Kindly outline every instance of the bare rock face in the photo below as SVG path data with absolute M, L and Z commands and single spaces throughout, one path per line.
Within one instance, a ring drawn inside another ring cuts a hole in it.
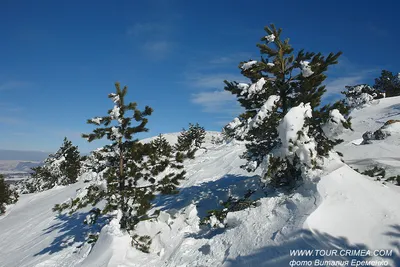
M 365 132 L 362 136 L 363 140 L 362 144 L 370 144 L 373 142 L 370 140 L 383 140 L 387 138 L 387 137 L 391 135 L 390 132 L 385 131 L 386 127 L 394 123 L 400 123 L 400 120 L 388 120 L 383 126 L 374 132 L 370 131 Z
M 391 124 L 400 122 L 400 120 L 389 120 L 384 124 L 383 128 L 384 127 Z

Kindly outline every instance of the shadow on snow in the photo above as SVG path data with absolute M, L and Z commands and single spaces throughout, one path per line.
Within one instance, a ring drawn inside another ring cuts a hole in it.
M 208 210 L 218 209 L 222 208 L 221 203 L 227 200 L 229 196 L 242 198 L 248 190 L 257 190 L 259 187 L 259 176 L 248 176 L 226 175 L 219 179 L 214 181 L 203 182 L 203 183 L 180 189 L 179 194 L 173 195 L 158 195 L 154 202 L 155 206 L 161 210 L 165 211 L 170 210 L 179 210 L 186 207 L 191 204 L 196 204 L 199 218 L 204 218 L 207 214 Z M 258 194 L 254 194 L 251 198 L 256 198 Z
M 103 226 L 107 224 L 108 218 L 104 217 L 99 217 L 96 223 L 92 225 L 84 224 L 84 221 L 89 212 L 77 212 L 71 215 L 67 214 L 61 213 L 56 216 L 57 220 L 54 224 L 43 230 L 45 232 L 41 235 L 49 235 L 57 230 L 57 235 L 49 246 L 43 249 L 39 252 L 33 256 L 36 256 L 48 253 L 48 254 L 52 254 L 60 251 L 67 247 L 74 246 L 78 248 L 84 244 L 87 240 L 88 235 L 92 233 L 96 233 L 100 231 Z
M 260 249 L 253 254 L 244 256 L 239 256 L 233 259 L 226 259 L 224 266 L 228 267 L 251 266 L 263 267 L 298 266 L 357 266 L 351 264 L 352 261 L 363 261 L 374 260 L 371 256 L 360 253 L 357 256 L 357 251 L 364 250 L 374 251 L 363 244 L 351 244 L 346 237 L 337 237 L 321 232 L 302 229 L 288 236 L 286 241 L 280 244 L 272 245 Z M 382 263 L 386 261 L 389 265 L 358 265 L 361 266 L 400 266 L 400 225 L 391 225 L 391 230 L 383 234 L 397 240 L 391 242 L 392 248 L 375 248 L 373 249 L 392 250 L 392 255 L 374 259 Z M 312 255 L 295 256 L 290 254 L 297 250 L 313 251 Z M 339 262 L 344 262 L 346 261 L 350 262 L 347 264 L 340 265 Z M 349 251 L 354 255 L 349 255 L 342 251 Z M 337 255 L 332 254 L 336 249 Z M 316 250 L 320 251 L 318 256 Z M 326 254 L 321 253 L 322 249 Z M 291 261 L 296 262 L 290 265 Z M 336 265 L 333 264 L 337 261 Z

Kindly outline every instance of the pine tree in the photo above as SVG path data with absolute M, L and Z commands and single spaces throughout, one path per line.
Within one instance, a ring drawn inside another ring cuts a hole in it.
M 62 154 L 65 160 L 61 162 L 60 166 L 60 170 L 61 174 L 66 178 L 62 181 L 67 184 L 71 184 L 76 182 L 78 177 L 80 173 L 81 165 L 81 159 L 79 151 L 77 146 L 73 146 L 71 141 L 70 141 L 65 137 L 63 142 L 64 142 L 61 148 Z
M 4 177 L 1 173 L 0 175 L 0 215 L 4 213 L 5 213 L 6 207 L 4 206 L 10 204 L 15 203 L 18 199 L 18 195 L 15 190 L 12 190 L 9 185 L 5 182 Z
M 198 123 L 194 124 L 189 123 L 189 134 L 190 138 L 194 144 L 194 147 L 200 149 L 202 144 L 204 143 L 206 133 L 204 127 L 201 127 Z
M 21 191 L 23 193 L 30 193 L 47 190 L 59 185 L 68 185 L 76 182 L 81 168 L 80 155 L 77 146 L 73 146 L 71 141 L 69 141 L 65 136 L 63 143 L 56 153 L 50 155 L 45 160 L 43 165 L 32 168 L 33 172 L 30 179 L 29 179 L 23 183 Z
M 5 183 L 4 176 L 0 174 L 0 214 L 1 214 L 5 212 L 5 206 L 9 201 L 9 194 L 8 185 Z
M 350 129 L 350 121 L 342 116 L 340 112 L 348 112 L 343 102 L 337 102 L 332 105 L 321 106 L 321 97 L 327 91 L 322 83 L 327 78 L 325 73 L 330 65 L 336 64 L 341 52 L 335 54 L 331 52 L 326 58 L 320 53 L 305 52 L 301 50 L 295 55 L 294 50 L 289 43 L 289 39 L 281 39 L 282 30 L 272 25 L 264 28 L 268 34 L 261 39 L 264 43 L 257 45 L 260 50 L 261 56 L 260 61 L 252 60 L 238 64 L 242 74 L 249 79 L 251 83 L 242 83 L 225 81 L 225 89 L 236 96 L 241 106 L 245 108 L 245 112 L 224 128 L 225 135 L 247 141 L 246 146 L 247 150 L 243 156 L 249 162 L 243 167 L 252 172 L 262 164 L 264 171 L 262 175 L 264 180 L 267 180 L 276 186 L 287 185 L 299 179 L 309 170 L 318 167 L 317 160 L 321 157 L 326 156 L 340 140 L 333 138 L 325 130 L 324 125 L 328 123 Z M 293 119 L 297 124 L 293 126 Z
M 175 145 L 175 150 L 181 152 L 184 157 L 185 158 L 189 158 L 193 159 L 196 151 L 199 149 L 204 142 L 205 137 L 206 133 L 204 127 L 202 127 L 197 123 L 195 124 L 189 123 L 189 128 L 187 131 L 184 127 L 183 129 L 178 137 L 178 141 Z
M 104 182 L 96 181 L 87 186 L 83 194 L 71 201 L 54 207 L 58 211 L 69 209 L 71 213 L 88 205 L 94 206 L 101 201 L 105 201 L 105 205 L 101 210 L 101 214 L 117 214 L 121 230 L 127 230 L 132 238 L 132 245 L 144 252 L 148 252 L 151 239 L 147 236 L 138 236 L 135 232 L 136 225 L 141 221 L 150 218 L 148 213 L 152 206 L 152 201 L 157 193 L 166 194 L 178 193 L 176 189 L 179 184 L 180 180 L 184 179 L 185 172 L 182 164 L 183 158 L 179 153 L 174 151 L 171 145 L 161 136 L 148 143 L 143 143 L 133 137 L 137 134 L 149 131 L 146 127 L 148 121 L 147 117 L 151 115 L 153 111 L 148 105 L 142 112 L 137 108 L 137 104 L 133 102 L 125 104 L 125 99 L 127 92 L 127 87 L 121 88 L 119 82 L 115 83 L 116 93 L 109 94 L 109 98 L 114 102 L 114 107 L 108 111 L 107 116 L 93 118 L 88 120 L 88 124 L 100 125 L 104 126 L 94 129 L 92 133 L 81 135 L 90 142 L 105 137 L 112 142 L 101 150 L 103 164 L 104 172 Z M 132 116 L 128 116 L 128 112 L 133 112 Z M 138 124 L 133 125 L 134 121 Z
M 380 77 L 375 79 L 375 83 L 373 87 L 380 92 L 385 93 L 386 97 L 400 96 L 400 81 L 399 74 L 395 75 L 391 72 L 386 70 L 382 70 L 381 75 Z

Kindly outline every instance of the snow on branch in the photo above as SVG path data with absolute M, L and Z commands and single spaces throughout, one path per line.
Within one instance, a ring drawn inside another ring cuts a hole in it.
M 255 83 L 251 84 L 249 88 L 244 87 L 242 93 L 241 91 L 241 95 L 243 95 L 246 93 L 248 93 L 248 96 L 246 97 L 250 98 L 254 95 L 260 93 L 261 93 L 265 90 L 264 89 L 263 87 L 266 82 L 267 81 L 263 78 L 261 78 Z
M 297 155 L 302 163 L 311 166 L 312 160 L 317 156 L 316 148 L 316 144 L 313 138 L 308 135 L 308 128 L 305 124 L 305 120 L 312 117 L 312 109 L 310 103 L 305 104 L 301 102 L 301 104 L 289 110 L 278 126 L 278 131 L 281 142 L 280 157 L 283 157 Z
M 270 34 L 270 35 L 265 36 L 265 39 L 269 42 L 274 42 L 275 38 L 276 38 L 274 34 Z
M 311 70 L 310 62 L 306 61 L 300 61 L 301 69 L 301 70 L 303 77 L 307 77 L 306 78 L 310 76 L 315 73 Z
M 331 110 L 329 115 L 330 117 L 328 121 L 322 127 L 322 129 L 327 138 L 333 139 L 336 138 L 341 134 L 344 132 L 345 128 L 343 124 L 348 122 L 347 121 L 338 109 L 335 109 Z
M 242 65 L 241 68 L 243 70 L 247 70 L 251 68 L 252 66 L 253 68 L 253 65 L 257 64 L 257 61 L 253 60 L 248 62 L 247 62 Z
M 280 97 L 276 95 L 271 95 L 264 104 L 258 112 L 250 122 L 249 125 L 249 129 L 255 128 L 262 124 L 262 123 L 265 119 L 269 117 L 270 113 L 276 106 L 277 103 L 280 99 Z

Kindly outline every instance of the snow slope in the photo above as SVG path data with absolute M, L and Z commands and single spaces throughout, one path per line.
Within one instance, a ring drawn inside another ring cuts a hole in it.
M 81 182 L 67 187 L 60 187 L 47 191 L 35 194 L 22 195 L 16 204 L 8 208 L 6 214 L 0 217 L 0 266 L 4 267 L 21 266 L 74 266 L 85 257 L 84 248 L 78 254 L 74 252 L 84 229 L 80 229 L 82 225 L 82 216 L 78 215 L 66 218 L 62 216 L 58 217 L 52 210 L 53 206 L 63 200 L 74 196 L 77 189 L 82 186 Z M 68 246 L 69 242 L 74 243 L 75 239 L 75 246 Z
M 50 210 L 55 205 L 75 195 L 77 189 L 82 186 L 82 182 L 66 187 L 60 187 L 41 193 L 21 196 L 20 201 L 9 209 L 0 220 L 0 266 L 12 267 L 17 266 L 84 266 L 89 267 L 174 266 L 288 266 L 292 260 L 311 260 L 314 267 L 317 260 L 364 260 L 369 258 L 363 255 L 316 256 L 315 249 L 339 250 L 374 249 L 392 250 L 400 253 L 400 187 L 378 181 L 360 174 L 349 167 L 379 163 L 389 167 L 394 174 L 398 171 L 400 136 L 394 135 L 385 140 L 375 141 L 369 145 L 358 145 L 362 134 L 368 130 L 375 131 L 390 119 L 400 119 L 400 98 L 388 98 L 363 109 L 354 111 L 352 115 L 354 132 L 347 132 L 341 137 L 346 141 L 336 148 L 344 154 L 345 163 L 334 157 L 327 161 L 324 172 L 318 181 L 310 181 L 296 189 L 296 193 L 289 195 L 271 191 L 259 203 L 257 207 L 229 213 L 226 228 L 211 229 L 199 226 L 199 222 L 209 210 L 221 207 L 219 202 L 227 199 L 229 195 L 241 196 L 249 189 L 255 189 L 258 185 L 257 173 L 248 173 L 239 167 L 245 162 L 239 158 L 245 149 L 243 143 L 237 142 L 214 146 L 210 141 L 215 132 L 207 132 L 206 149 L 199 150 L 196 159 L 186 162 L 187 177 L 181 186 L 181 191 L 179 195 L 158 197 L 155 202 L 156 208 L 163 210 L 157 220 L 143 222 L 138 225 L 138 234 L 149 234 L 153 239 L 150 254 L 141 253 L 131 247 L 129 237 L 118 230 L 118 225 L 115 220 L 102 229 L 99 239 L 93 248 L 87 245 L 81 246 L 84 237 L 89 231 L 83 223 L 86 213 L 82 212 L 72 216 L 58 216 Z M 400 266 L 399 254 L 394 254 L 390 257 L 371 257 L 387 262 L 389 266 Z M 290 251 L 296 249 L 314 249 L 314 254 L 309 256 L 291 256 Z M 168 141 L 174 142 L 179 134 L 167 134 Z
M 366 145 L 359 145 L 362 141 L 362 134 L 368 131 L 374 132 L 384 125 L 388 120 L 400 120 L 400 97 L 392 97 L 383 99 L 375 100 L 372 105 L 352 112 L 351 116 L 353 117 L 352 123 L 354 131 L 342 136 L 345 141 L 337 147 L 337 150 L 343 153 L 345 162 L 354 168 L 362 170 L 368 169 L 374 166 L 379 166 L 384 167 L 387 171 L 387 177 L 400 174 L 400 134 L 395 134 L 390 136 L 385 140 L 375 140 L 372 144 Z

